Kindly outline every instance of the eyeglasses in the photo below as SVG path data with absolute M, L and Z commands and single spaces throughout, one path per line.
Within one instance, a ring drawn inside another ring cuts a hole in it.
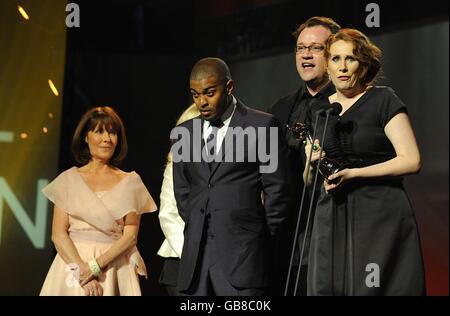
M 298 54 L 304 53 L 308 50 L 312 52 L 313 53 L 321 53 L 324 49 L 325 48 L 323 45 L 317 44 L 313 44 L 309 46 L 301 45 L 299 45 L 295 47 L 295 52 Z

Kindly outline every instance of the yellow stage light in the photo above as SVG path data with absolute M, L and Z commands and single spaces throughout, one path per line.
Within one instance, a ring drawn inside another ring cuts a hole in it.
M 20 138 L 20 139 L 24 140 L 28 138 L 28 133 L 24 132 L 22 132 L 22 134 L 21 132 L 19 136 Z
M 52 81 L 50 78 L 48 81 L 48 83 L 53 93 L 57 96 L 59 96 L 59 93 Z
M 18 10 L 19 12 L 25 20 L 29 20 L 30 19 L 26 11 L 19 5 L 18 6 Z

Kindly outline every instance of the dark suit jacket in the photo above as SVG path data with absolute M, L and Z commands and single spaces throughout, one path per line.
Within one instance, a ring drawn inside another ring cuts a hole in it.
M 277 100 L 267 111 L 272 114 L 280 121 L 284 134 L 286 134 L 286 126 L 288 123 L 290 115 L 294 106 L 300 95 L 304 94 L 304 86 L 295 91 Z
M 303 82 L 298 90 L 277 100 L 268 110 L 268 112 L 274 115 L 280 122 L 282 127 L 283 135 L 286 136 L 287 130 L 286 125 L 289 124 L 289 120 L 295 104 L 306 92 L 306 86 Z M 306 159 L 303 146 L 298 150 L 294 148 L 289 148 L 289 153 L 290 167 L 291 171 L 297 175 L 294 179 L 294 184 L 297 194 L 300 195 L 303 185 L 302 176 Z M 325 100 L 321 99 L 315 99 L 310 104 L 310 108 L 303 109 L 299 117 L 299 121 L 308 123 L 310 126 L 312 123 L 311 112 L 311 108 L 320 108 Z M 327 97 L 334 93 L 336 88 L 330 83 L 322 89 L 321 93 L 327 102 Z M 299 209 L 297 204 L 296 211 Z
M 181 258 L 179 274 L 179 290 L 186 290 L 191 284 L 196 266 L 199 261 L 199 255 L 204 226 L 205 214 L 209 213 L 212 219 L 212 229 L 215 239 L 219 261 L 227 279 L 234 287 L 245 288 L 259 288 L 267 286 L 268 278 L 268 237 L 276 235 L 287 215 L 290 198 L 290 180 L 286 166 L 287 160 L 287 148 L 284 137 L 279 130 L 280 124 L 272 115 L 248 108 L 239 101 L 228 127 L 266 127 L 275 127 L 278 131 L 277 142 L 278 168 L 272 173 L 261 173 L 259 167 L 264 164 L 256 156 L 256 162 L 250 162 L 246 158 L 244 162 L 220 162 L 213 164 L 211 170 L 207 162 L 173 162 L 174 190 L 180 215 L 185 222 L 185 240 Z M 189 135 L 193 138 L 193 119 L 180 125 L 189 130 Z M 258 136 L 253 145 L 257 148 L 261 145 L 262 139 Z M 193 140 L 189 145 L 193 151 Z M 225 152 L 231 149 L 224 147 Z M 262 202 L 262 192 L 264 197 Z

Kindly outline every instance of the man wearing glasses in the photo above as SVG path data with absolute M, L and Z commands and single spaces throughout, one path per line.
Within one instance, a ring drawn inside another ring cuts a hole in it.
M 298 27 L 296 31 L 292 34 L 296 40 L 295 54 L 297 70 L 302 80 L 302 84 L 297 91 L 278 100 L 268 111 L 280 120 L 289 147 L 290 165 L 292 172 L 298 175 L 294 180 L 296 199 L 291 211 L 292 219 L 287 221 L 289 226 L 285 230 L 285 235 L 278 240 L 275 248 L 280 252 L 274 264 L 273 280 L 271 288 L 274 295 L 282 295 L 284 291 L 293 240 L 303 186 L 302 174 L 306 158 L 304 154 L 304 147 L 301 141 L 297 140 L 292 133 L 285 126 L 292 126 L 298 122 L 304 123 L 309 109 L 315 103 L 328 98 L 335 90 L 327 75 L 326 67 L 327 63 L 324 53 L 326 41 L 330 35 L 336 33 L 341 27 L 329 17 L 311 17 Z M 295 250 L 294 267 L 291 273 L 290 285 L 294 285 L 298 266 L 299 252 L 299 242 Z M 300 233 L 304 230 L 306 223 L 307 211 L 302 211 L 301 227 Z M 300 293 L 306 289 L 306 278 L 301 276 Z M 300 234 L 298 240 L 303 241 L 303 234 Z M 304 254 L 302 262 L 306 263 L 306 258 Z M 307 268 L 302 268 L 302 273 L 306 272 Z

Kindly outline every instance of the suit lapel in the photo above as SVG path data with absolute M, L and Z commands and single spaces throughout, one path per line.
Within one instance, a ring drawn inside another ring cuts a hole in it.
M 283 104 L 280 106 L 274 111 L 271 113 L 273 114 L 279 119 L 281 124 L 283 128 L 288 124 L 289 124 L 289 118 L 297 101 L 298 100 L 300 95 L 304 94 L 304 86 L 301 86 L 297 91 L 284 100 Z
M 207 161 L 206 161 L 202 158 L 207 156 L 206 148 L 206 144 L 204 138 L 203 131 L 204 119 L 201 119 L 201 130 L 200 134 L 201 142 L 201 153 L 200 151 L 201 159 L 201 165 L 203 170 L 202 170 L 207 176 L 210 172 L 210 167 Z
M 221 158 L 219 162 L 214 162 L 210 163 L 211 169 L 210 180 L 224 160 L 227 152 L 231 150 L 231 147 L 234 147 L 235 143 L 233 146 L 226 146 L 226 141 L 227 137 L 233 137 L 231 129 L 235 127 L 240 127 L 244 128 L 244 117 L 246 112 L 245 105 L 241 101 L 237 99 L 236 109 L 235 110 L 232 117 L 226 133 L 222 143 L 221 149 L 219 155 L 221 155 Z

